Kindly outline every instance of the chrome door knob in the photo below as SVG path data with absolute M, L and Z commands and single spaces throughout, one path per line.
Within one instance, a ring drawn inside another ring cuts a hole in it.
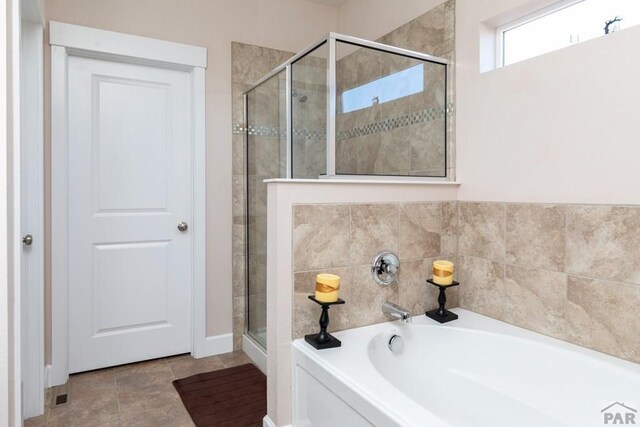
M 178 223 L 177 227 L 180 232 L 184 232 L 187 231 L 188 227 L 188 225 L 185 221 Z
M 31 246 L 33 242 L 33 236 L 29 234 L 28 234 L 23 237 L 22 241 L 25 246 Z

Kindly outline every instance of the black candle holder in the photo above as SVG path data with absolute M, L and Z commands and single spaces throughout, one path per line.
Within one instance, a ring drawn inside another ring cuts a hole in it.
M 322 307 L 322 311 L 319 322 L 320 328 L 320 333 L 305 335 L 305 341 L 318 350 L 330 348 L 341 347 L 341 341 L 331 335 L 326 331 L 329 324 L 329 316 L 328 311 L 331 305 L 336 305 L 343 304 L 346 302 L 340 299 L 333 302 L 325 302 L 317 300 L 313 294 L 307 297 Z
M 447 288 L 452 287 L 458 286 L 460 284 L 454 280 L 451 285 L 442 285 L 435 283 L 432 279 L 428 279 L 427 282 L 439 288 L 439 294 L 438 298 L 439 308 L 426 312 L 425 315 L 434 320 L 440 323 L 446 323 L 450 321 L 458 319 L 458 315 L 454 313 L 449 311 L 445 309 L 446 301 L 446 294 L 445 292 Z

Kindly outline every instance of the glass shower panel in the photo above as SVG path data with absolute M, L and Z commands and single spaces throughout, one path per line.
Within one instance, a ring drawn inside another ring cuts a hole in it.
M 247 333 L 266 350 L 266 273 L 267 235 L 267 186 L 263 183 L 264 179 L 286 177 L 286 73 L 282 71 L 253 89 L 246 94 L 246 133 L 247 151 L 246 155 L 247 167 L 246 175 L 247 229 L 246 237 L 247 251 L 247 276 L 246 280 L 247 290 Z
M 336 87 L 336 174 L 441 177 L 446 177 L 446 65 L 395 53 L 338 41 L 337 46 Z
M 291 103 L 292 125 L 292 178 L 315 179 L 326 174 L 326 158 L 327 140 L 326 136 L 327 118 L 327 71 L 328 45 L 325 43 L 320 46 L 295 62 L 291 65 L 292 83 Z

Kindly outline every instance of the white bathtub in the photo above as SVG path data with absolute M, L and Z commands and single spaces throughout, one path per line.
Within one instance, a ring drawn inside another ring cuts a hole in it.
M 640 426 L 640 416 L 621 405 L 615 405 L 604 412 L 600 411 L 617 401 L 634 410 L 640 410 L 640 365 L 609 356 L 535 333 L 461 309 L 453 309 L 461 318 L 448 324 L 441 325 L 424 316 L 418 316 L 408 325 L 392 322 L 334 333 L 343 342 L 340 348 L 317 351 L 302 340 L 296 340 L 293 345 L 294 374 L 293 378 L 294 426 L 475 426 L 577 426 L 604 425 L 605 415 L 612 426 L 615 417 L 632 417 Z M 394 333 L 404 337 L 405 348 L 402 353 L 393 355 L 386 344 Z

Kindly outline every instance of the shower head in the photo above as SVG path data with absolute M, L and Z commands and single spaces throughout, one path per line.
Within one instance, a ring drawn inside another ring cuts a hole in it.
M 292 98 L 296 98 L 302 103 L 306 102 L 308 98 L 307 95 L 300 93 L 296 92 L 298 91 L 293 90 L 291 94 Z

